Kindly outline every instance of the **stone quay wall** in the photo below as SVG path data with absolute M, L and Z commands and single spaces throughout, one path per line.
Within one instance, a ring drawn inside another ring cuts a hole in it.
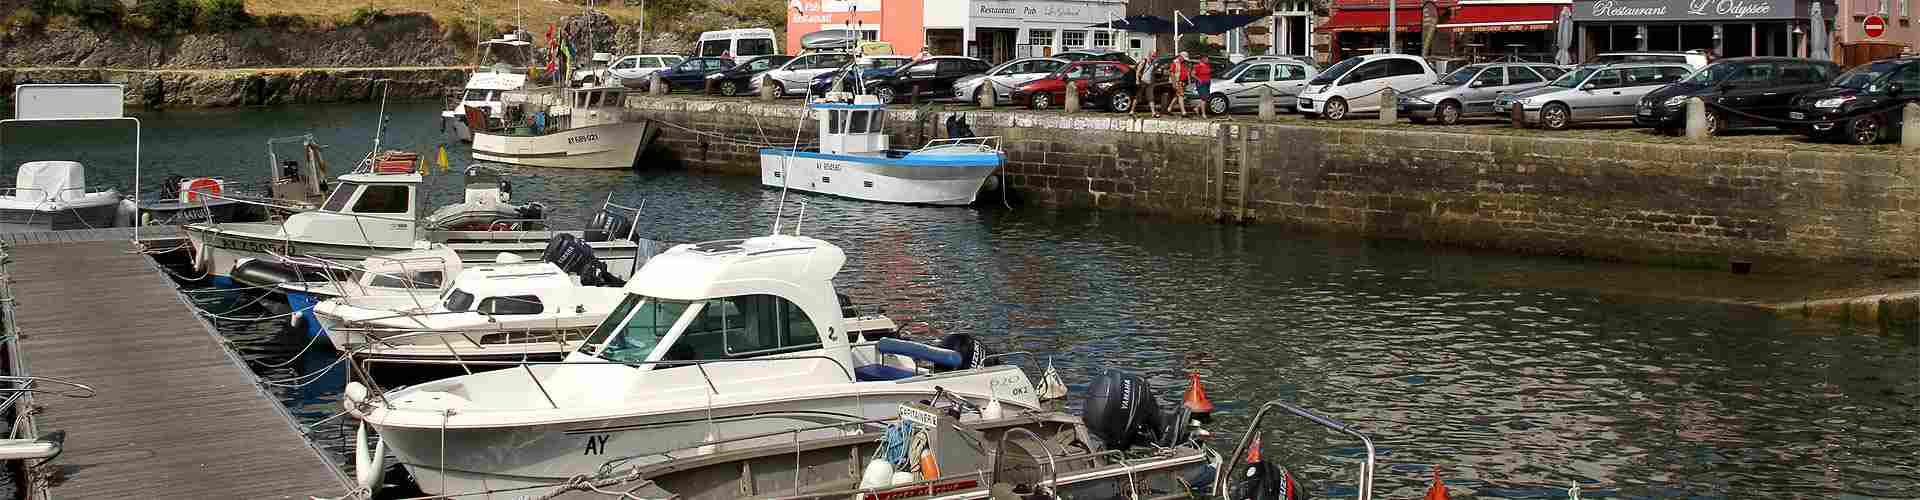
M 1004 171 L 1015 194 L 1031 204 L 1249 223 L 1281 224 L 1316 231 L 1538 254 L 1721 269 L 1744 261 L 1763 271 L 1849 265 L 1910 271 L 1920 259 L 1920 157 L 1870 152 L 1817 152 L 1558 138 L 1551 135 L 1498 135 L 1430 128 L 1249 123 L 999 110 L 959 112 L 978 135 L 998 135 L 1009 159 Z M 688 168 L 757 176 L 759 144 L 793 142 L 802 111 L 795 101 L 765 103 L 748 100 L 637 96 L 628 101 L 632 114 L 665 122 L 658 146 Z M 917 145 L 942 134 L 949 113 L 895 106 L 885 124 L 895 146 Z M 799 135 L 801 142 L 817 141 L 811 121 Z

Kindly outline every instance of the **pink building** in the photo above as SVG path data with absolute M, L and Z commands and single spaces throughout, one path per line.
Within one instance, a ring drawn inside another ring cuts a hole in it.
M 1915 26 L 1913 18 L 1920 13 L 1920 0 L 1838 0 L 1838 15 L 1833 16 L 1833 28 L 1831 32 L 1834 60 L 1849 66 L 1910 51 L 1920 44 L 1920 26 Z M 1883 32 L 1877 37 L 1869 37 L 1866 31 L 1868 18 L 1876 15 L 1883 19 Z

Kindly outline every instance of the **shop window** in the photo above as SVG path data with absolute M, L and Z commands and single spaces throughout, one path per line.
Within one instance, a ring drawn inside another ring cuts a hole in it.
M 1114 32 L 1102 30 L 1101 31 L 1093 31 L 1094 45 L 1100 47 L 1110 47 L 1114 46 L 1113 37 L 1114 39 Z
M 1072 48 L 1080 48 L 1086 46 L 1086 31 L 1076 30 L 1066 30 L 1062 32 L 1062 43 L 1063 47 Z
M 1029 44 L 1049 47 L 1053 45 L 1054 30 L 1035 29 L 1029 31 Z

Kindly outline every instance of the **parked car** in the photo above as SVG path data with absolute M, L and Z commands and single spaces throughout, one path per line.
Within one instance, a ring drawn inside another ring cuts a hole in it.
M 1110 49 L 1084 49 L 1082 50 L 1066 51 L 1053 55 L 1052 58 L 1061 59 L 1073 62 L 1089 60 L 1119 62 L 1132 66 L 1138 64 L 1135 59 L 1123 52 Z
M 783 55 L 766 55 L 737 58 L 735 66 L 707 76 L 711 83 L 707 88 L 726 96 L 733 96 L 753 88 L 752 81 L 765 72 L 778 67 L 793 59 L 793 56 Z
M 668 86 L 668 91 L 682 90 L 703 91 L 707 75 L 717 73 L 734 66 L 733 60 L 716 57 L 696 57 L 687 59 L 671 67 L 661 70 L 657 73 Z
M 1565 129 L 1577 122 L 1617 121 L 1633 119 L 1636 103 L 1649 92 L 1680 79 L 1690 72 L 1690 68 L 1681 63 L 1625 63 L 1583 65 L 1542 87 L 1501 97 L 1495 102 L 1494 112 L 1506 115 L 1514 105 L 1522 109 L 1524 125 L 1537 124 L 1555 130 Z
M 1483 63 L 1464 66 L 1442 78 L 1435 84 L 1407 91 L 1398 98 L 1398 113 L 1414 123 L 1422 123 L 1432 119 L 1446 125 L 1456 124 L 1464 117 L 1492 115 L 1494 102 L 1499 96 L 1533 89 L 1544 85 L 1552 79 L 1547 74 L 1558 76 L 1557 67 L 1519 63 Z
M 1308 80 L 1317 75 L 1318 70 L 1311 66 L 1292 59 L 1274 58 L 1249 58 L 1214 80 L 1205 101 L 1209 112 L 1215 114 L 1226 114 L 1236 110 L 1257 109 L 1260 102 L 1260 88 L 1271 88 L 1276 107 L 1291 108 L 1294 104 L 1294 98 L 1305 85 Z
M 855 73 L 855 82 L 849 84 L 848 89 L 858 88 L 857 83 L 867 81 L 878 76 L 883 75 L 912 62 L 912 58 L 905 56 L 882 55 L 861 57 L 848 65 L 836 70 L 826 72 L 814 77 L 811 87 L 811 95 L 823 95 L 831 91 L 834 80 L 851 69 L 857 69 L 858 73 Z
M 1136 89 L 1134 73 L 1131 67 L 1123 63 L 1111 61 L 1083 61 L 1069 64 L 1053 74 L 1041 79 L 1030 82 L 1012 92 L 1009 99 L 1013 105 L 1029 107 L 1033 109 L 1046 109 L 1063 105 L 1069 85 L 1080 96 L 1081 102 L 1119 112 L 1127 112 L 1133 110 L 1133 94 Z
M 1344 119 L 1352 113 L 1378 111 L 1383 104 L 1380 93 L 1390 87 L 1400 91 L 1410 90 L 1433 83 L 1437 78 L 1430 66 L 1419 57 L 1400 54 L 1371 54 L 1348 58 L 1327 68 L 1311 80 L 1296 99 L 1296 109 L 1302 114 L 1322 116 L 1329 119 Z
M 1685 65 L 1693 69 L 1703 68 L 1709 64 L 1709 60 L 1704 52 L 1697 50 L 1683 52 L 1669 51 L 1613 52 L 1597 54 L 1585 63 L 1590 64 L 1650 63 L 1676 63 Z
M 1009 99 L 1013 91 L 1029 82 L 1048 76 L 1071 62 L 1055 58 L 1024 58 L 1010 61 L 990 69 L 984 73 L 964 77 L 956 81 L 952 88 L 954 98 L 962 101 L 977 102 L 980 88 L 990 83 L 995 91 L 995 102 L 999 103 Z
M 804 94 L 810 92 L 814 76 L 839 69 L 855 59 L 854 55 L 843 52 L 813 52 L 803 54 L 788 61 L 778 68 L 767 71 L 765 75 L 772 78 L 780 87 L 779 95 Z M 763 79 L 755 79 L 749 83 L 756 92 L 759 88 Z
M 955 56 L 937 56 L 907 65 L 885 74 L 876 76 L 865 83 L 864 93 L 875 95 L 882 103 L 891 103 L 908 98 L 918 92 L 917 97 L 925 98 L 949 96 L 954 82 L 966 76 L 985 72 L 989 67 L 985 62 L 971 57 Z
M 1790 120 L 1816 120 L 1832 122 L 1800 127 L 1801 133 L 1815 139 L 1837 140 L 1863 145 L 1898 136 L 1904 124 L 1902 109 L 1906 103 L 1920 102 L 1920 56 L 1881 60 L 1857 66 L 1836 78 L 1828 88 L 1804 93 L 1796 99 L 1787 115 Z
M 614 62 L 608 69 L 609 83 L 638 88 L 649 84 L 654 72 L 682 63 L 686 59 L 677 55 L 650 54 L 625 56 Z
M 699 56 L 708 57 L 718 57 L 729 55 L 737 57 L 776 54 L 780 52 L 774 30 L 764 28 L 744 28 L 702 32 L 699 37 Z
M 1279 62 L 1294 62 L 1303 64 L 1316 69 L 1320 68 L 1317 60 L 1310 56 L 1298 55 L 1257 55 L 1243 58 L 1236 64 L 1246 64 L 1252 62 L 1262 61 Z
M 1640 99 L 1634 120 L 1637 125 L 1665 132 L 1679 131 L 1685 127 L 1685 102 L 1692 97 L 1700 97 L 1738 113 L 1728 113 L 1710 106 L 1705 115 L 1707 133 L 1712 134 L 1738 127 L 1755 125 L 1771 126 L 1776 124 L 1747 117 L 1741 113 L 1779 120 L 1786 120 L 1794 99 L 1805 93 L 1824 89 L 1841 70 L 1833 62 L 1783 57 L 1744 57 L 1720 60 L 1681 80 L 1650 92 Z

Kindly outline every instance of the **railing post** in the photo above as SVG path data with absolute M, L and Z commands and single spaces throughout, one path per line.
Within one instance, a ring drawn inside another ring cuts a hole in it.
M 1707 142 L 1709 135 L 1706 120 L 1707 120 L 1704 100 L 1699 97 L 1691 97 L 1686 100 L 1685 132 L 1688 139 L 1693 142 L 1700 143 Z

